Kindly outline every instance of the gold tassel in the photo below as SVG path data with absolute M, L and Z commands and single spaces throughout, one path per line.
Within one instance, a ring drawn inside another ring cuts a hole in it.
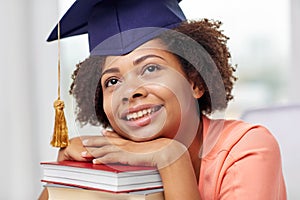
M 58 147 L 63 148 L 68 146 L 69 145 L 68 130 L 64 113 L 63 108 L 64 110 L 64 103 L 62 100 L 58 99 L 54 102 L 55 114 L 55 121 L 53 137 L 51 143 L 51 145 L 54 147 Z
M 68 130 L 66 121 L 63 109 L 64 109 L 64 103 L 60 98 L 60 25 L 58 22 L 58 99 L 54 102 L 55 114 L 55 120 L 54 131 L 51 143 L 50 143 L 53 147 L 57 147 L 62 148 L 69 146 Z

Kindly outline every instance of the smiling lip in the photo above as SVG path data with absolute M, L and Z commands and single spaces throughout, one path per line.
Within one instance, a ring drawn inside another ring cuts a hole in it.
M 147 124 L 151 122 L 151 116 L 162 108 L 162 105 L 143 105 L 145 106 L 140 106 L 133 108 L 129 109 L 128 111 L 123 113 L 121 116 L 122 119 L 128 122 L 133 122 L 129 124 L 133 125 L 142 126 Z

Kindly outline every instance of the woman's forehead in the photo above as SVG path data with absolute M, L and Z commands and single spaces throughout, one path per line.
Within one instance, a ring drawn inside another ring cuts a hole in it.
M 131 57 L 127 55 L 134 55 L 138 56 L 136 57 L 133 56 L 132 59 L 134 62 L 134 59 L 138 59 L 138 57 L 143 55 L 151 52 L 159 54 L 163 51 L 166 51 L 167 49 L 167 48 L 160 39 L 153 39 L 143 44 L 135 49 L 129 53 L 124 55 L 118 56 L 107 56 L 105 60 L 104 67 L 104 69 L 111 65 L 115 62 L 121 59 L 126 59 L 130 57 L 131 59 Z

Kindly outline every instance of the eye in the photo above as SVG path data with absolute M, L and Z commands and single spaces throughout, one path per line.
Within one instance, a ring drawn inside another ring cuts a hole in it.
M 145 67 L 143 71 L 143 74 L 148 73 L 152 73 L 156 71 L 160 70 L 160 66 L 156 65 L 149 65 Z
M 112 78 L 114 77 L 107 79 L 104 84 L 104 85 L 106 88 L 109 87 L 113 86 L 117 84 L 118 84 L 119 80 L 116 78 Z

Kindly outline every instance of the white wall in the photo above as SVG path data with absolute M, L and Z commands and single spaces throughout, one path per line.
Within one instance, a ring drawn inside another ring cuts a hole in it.
M 300 103 L 300 88 L 299 90 L 300 82 L 300 37 L 299 39 L 300 33 L 300 1 L 298 0 L 290 0 L 291 4 L 291 34 L 291 65 L 289 71 L 289 93 L 292 101 Z
M 1 0 L 0 12 L 1 14 L 0 20 L 1 28 L 0 39 L 1 51 L 0 58 L 1 62 L 0 85 L 0 114 L 1 150 L 2 151 L 0 172 L 1 176 L 0 181 L 0 189 L 1 187 L 0 199 L 9 199 L 13 200 L 24 199 L 37 199 L 37 196 L 41 189 L 40 178 L 40 170 L 39 163 L 42 157 L 45 159 L 55 159 L 56 150 L 50 148 L 48 137 L 50 137 L 53 127 L 53 112 L 52 103 L 56 94 L 55 84 L 56 62 L 56 47 L 45 42 L 50 27 L 54 24 L 57 19 L 55 12 L 57 8 L 55 1 L 21 0 Z

